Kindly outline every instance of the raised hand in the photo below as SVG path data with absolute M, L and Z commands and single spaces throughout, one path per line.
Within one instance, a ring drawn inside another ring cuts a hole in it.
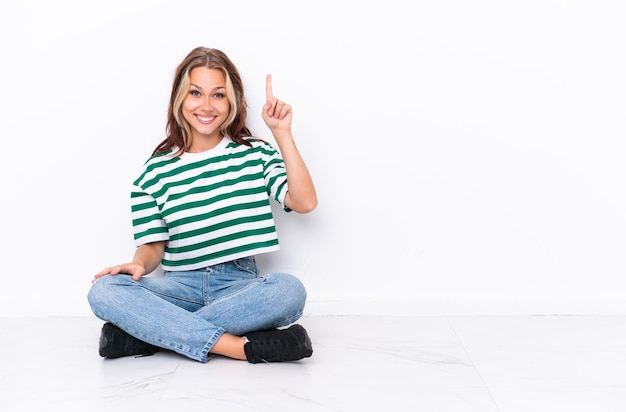
M 266 76 L 266 104 L 263 106 L 262 117 L 266 124 L 274 134 L 287 131 L 291 131 L 292 113 L 292 107 L 284 102 L 273 96 L 271 73 Z

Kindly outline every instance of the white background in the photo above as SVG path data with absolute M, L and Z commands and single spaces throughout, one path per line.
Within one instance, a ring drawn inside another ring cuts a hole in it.
M 255 135 L 272 140 L 260 117 L 266 73 L 273 73 L 275 95 L 293 105 L 295 138 L 317 184 L 320 207 L 310 215 L 285 214 L 275 209 L 282 250 L 259 258 L 261 269 L 288 271 L 302 279 L 309 292 L 308 314 L 522 314 L 625 313 L 626 153 L 626 8 L 621 1 L 462 1 L 256 1 L 111 1 L 103 2 L 27 0 L 0 4 L 0 134 L 4 147 L 0 169 L 2 241 L 1 248 L 0 316 L 91 316 L 86 297 L 94 273 L 106 266 L 130 260 L 133 251 L 128 190 L 142 163 L 164 136 L 167 106 L 175 66 L 196 45 L 225 50 L 241 71 L 250 107 L 249 123 Z

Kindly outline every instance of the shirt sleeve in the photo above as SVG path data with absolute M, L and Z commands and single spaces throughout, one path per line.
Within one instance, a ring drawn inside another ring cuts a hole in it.
M 284 201 L 286 195 L 288 191 L 288 186 L 286 170 L 284 162 L 279 152 L 269 144 L 266 143 L 262 151 L 263 157 L 265 185 L 269 196 L 283 206 L 284 211 L 290 212 L 292 210 L 285 206 Z
M 169 237 L 168 229 L 161 215 L 160 210 L 154 198 L 141 189 L 138 185 L 133 185 L 131 191 L 131 212 L 135 246 L 157 241 L 167 241 Z

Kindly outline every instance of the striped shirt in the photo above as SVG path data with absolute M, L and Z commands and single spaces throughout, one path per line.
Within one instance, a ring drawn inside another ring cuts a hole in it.
M 198 269 L 242 257 L 278 250 L 279 244 L 269 199 L 273 199 L 289 211 L 284 205 L 284 199 L 288 189 L 284 163 L 278 151 L 266 142 L 251 139 L 252 147 L 238 144 L 226 137 L 214 148 L 201 153 L 184 153 L 179 157 L 171 157 L 175 150 L 152 157 L 145 163 L 143 172 L 132 185 L 131 200 L 134 237 L 136 246 L 155 241 L 165 241 L 165 252 L 161 265 L 164 270 L 177 271 Z

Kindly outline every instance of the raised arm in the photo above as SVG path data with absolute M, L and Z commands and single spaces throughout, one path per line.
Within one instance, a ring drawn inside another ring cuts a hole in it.
M 295 143 L 291 128 L 292 118 L 292 107 L 273 96 L 271 75 L 269 73 L 266 78 L 266 103 L 263 108 L 262 116 L 277 143 L 285 163 L 289 188 L 285 198 L 285 206 L 299 213 L 309 213 L 317 207 L 317 197 L 314 185 L 307 167 Z

